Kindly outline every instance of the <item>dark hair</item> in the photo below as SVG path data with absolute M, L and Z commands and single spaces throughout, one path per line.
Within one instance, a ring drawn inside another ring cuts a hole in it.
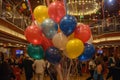
M 101 61 L 97 60 L 96 62 L 96 66 L 97 65 L 101 64 Z

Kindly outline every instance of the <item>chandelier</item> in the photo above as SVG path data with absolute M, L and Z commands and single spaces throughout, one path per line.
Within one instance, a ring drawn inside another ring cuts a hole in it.
M 97 12 L 100 8 L 99 2 L 98 4 L 96 1 L 97 0 L 68 0 L 67 7 L 67 12 L 68 14 L 77 16 L 80 15 L 90 15 Z

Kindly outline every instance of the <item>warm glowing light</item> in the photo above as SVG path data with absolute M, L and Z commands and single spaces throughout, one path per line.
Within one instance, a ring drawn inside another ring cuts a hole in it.
M 113 0 L 109 0 L 110 4 L 112 1 Z
M 99 2 L 98 4 L 96 1 L 86 0 L 81 0 L 83 1 L 78 1 L 72 2 L 74 1 L 67 3 L 67 9 L 68 7 L 67 13 L 71 15 L 73 14 L 73 15 L 77 16 L 78 15 L 89 15 L 97 12 L 100 8 Z M 72 11 L 72 14 L 71 13 Z
M 120 37 L 118 36 L 114 37 L 109 37 L 97 39 L 93 40 L 93 43 L 97 43 L 107 41 L 111 41 L 120 40 Z

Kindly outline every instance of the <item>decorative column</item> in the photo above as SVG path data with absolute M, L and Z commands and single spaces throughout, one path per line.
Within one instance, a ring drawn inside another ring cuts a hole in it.
M 0 17 L 2 14 L 2 0 L 0 0 Z

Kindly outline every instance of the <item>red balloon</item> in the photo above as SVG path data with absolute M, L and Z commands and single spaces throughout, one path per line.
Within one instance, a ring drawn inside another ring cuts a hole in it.
M 83 40 L 83 44 L 84 43 L 89 40 L 89 39 L 91 36 L 91 31 L 89 26 L 88 25 L 80 24 L 76 27 L 76 28 L 74 32 L 74 37 L 80 39 L 82 42 Z
M 45 52 L 49 47 L 53 46 L 52 41 L 44 36 L 43 35 L 42 42 L 42 46 Z
M 27 40 L 31 43 L 36 45 L 41 44 L 42 40 L 42 33 L 40 29 L 37 25 L 30 25 L 32 26 L 28 26 L 25 31 L 25 36 Z
M 65 16 L 66 13 L 65 8 L 63 2 L 59 1 L 54 1 L 56 2 L 51 3 L 48 8 L 48 14 L 52 20 L 53 19 L 56 23 L 59 23 L 61 19 Z

